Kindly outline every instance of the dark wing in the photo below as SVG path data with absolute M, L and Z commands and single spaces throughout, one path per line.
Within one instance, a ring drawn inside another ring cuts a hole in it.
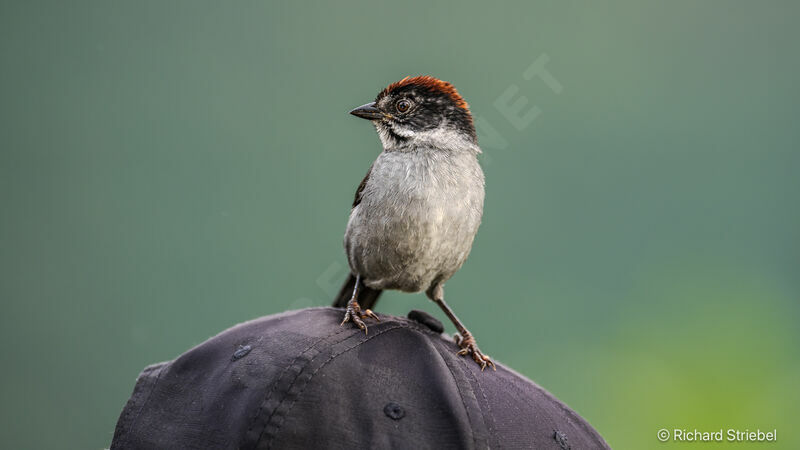
M 352 207 L 354 208 L 356 206 L 361 202 L 362 195 L 371 174 L 372 166 L 370 166 L 369 170 L 359 185 L 356 192 Z

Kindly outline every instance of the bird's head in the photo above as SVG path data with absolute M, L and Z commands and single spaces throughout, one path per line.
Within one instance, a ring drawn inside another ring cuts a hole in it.
M 424 147 L 452 151 L 468 150 L 480 153 L 472 117 L 467 104 L 450 83 L 428 76 L 418 76 L 405 78 L 388 86 L 378 94 L 375 101 L 361 106 L 350 111 L 352 115 L 372 121 L 376 127 L 384 148 L 389 151 L 406 151 Z

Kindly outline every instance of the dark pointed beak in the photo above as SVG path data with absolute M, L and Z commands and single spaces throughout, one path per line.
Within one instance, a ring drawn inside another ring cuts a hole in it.
M 354 116 L 369 120 L 379 120 L 384 118 L 384 114 L 379 110 L 375 107 L 375 103 L 372 102 L 367 104 L 360 106 L 350 111 L 350 114 L 354 115 Z

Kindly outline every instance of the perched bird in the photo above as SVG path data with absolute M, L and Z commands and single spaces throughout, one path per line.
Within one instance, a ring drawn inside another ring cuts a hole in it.
M 346 308 L 343 325 L 350 321 L 367 333 L 366 318 L 380 320 L 371 310 L 383 290 L 389 289 L 410 292 L 424 291 L 430 299 L 439 305 L 458 330 L 456 338 L 462 356 L 469 354 L 483 368 L 494 365 L 491 359 L 480 351 L 474 338 L 444 301 L 444 283 L 460 268 L 467 258 L 482 217 L 484 198 L 484 175 L 476 157 L 480 151 L 471 114 L 466 103 L 451 84 L 429 76 L 419 76 L 395 82 L 379 93 L 375 101 L 353 109 L 349 114 L 372 121 L 377 130 L 383 149 L 358 187 L 344 237 L 344 244 L 351 272 L 333 305 Z

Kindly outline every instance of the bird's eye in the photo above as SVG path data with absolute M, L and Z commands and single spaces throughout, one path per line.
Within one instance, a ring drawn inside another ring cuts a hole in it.
M 408 100 L 402 99 L 403 100 L 399 100 L 396 104 L 396 108 L 398 112 L 403 113 L 409 110 L 411 104 Z

